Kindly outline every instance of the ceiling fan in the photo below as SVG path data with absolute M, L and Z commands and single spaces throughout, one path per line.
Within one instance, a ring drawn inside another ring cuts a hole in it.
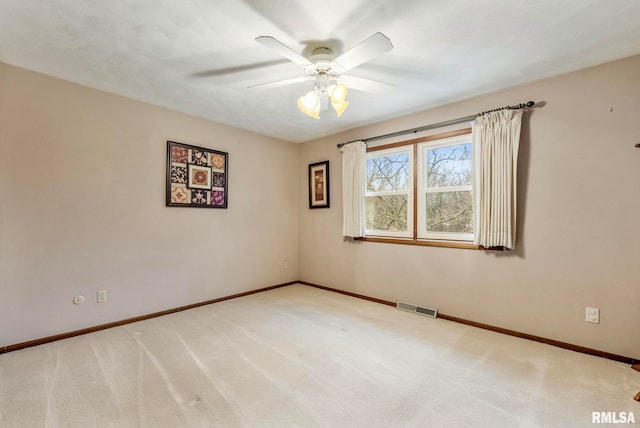
M 304 113 L 319 120 L 319 112 L 327 110 L 330 101 L 339 118 L 349 104 L 346 100 L 347 88 L 373 93 L 385 93 L 393 89 L 394 85 L 344 73 L 382 54 L 391 50 L 393 46 L 388 38 L 381 33 L 377 32 L 347 51 L 334 58 L 332 49 L 325 47 L 317 47 L 309 58 L 305 58 L 275 38 L 268 36 L 261 36 L 254 39 L 259 43 L 273 50 L 301 67 L 304 72 L 303 76 L 271 82 L 250 86 L 248 88 L 272 88 L 302 82 L 309 80 L 315 81 L 314 89 L 298 99 L 298 107 Z

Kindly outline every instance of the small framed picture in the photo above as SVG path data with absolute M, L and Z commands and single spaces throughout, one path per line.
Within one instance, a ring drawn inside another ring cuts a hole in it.
M 329 177 L 329 160 L 308 165 L 309 167 L 309 208 L 330 208 Z

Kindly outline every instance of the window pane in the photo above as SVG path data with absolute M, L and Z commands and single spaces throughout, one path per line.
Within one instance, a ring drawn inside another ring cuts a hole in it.
M 387 195 L 385 196 L 375 196 L 366 198 L 367 222 L 366 228 L 370 230 L 397 231 L 407 231 L 407 195 Z
M 463 144 L 431 149 L 428 150 L 426 170 L 427 168 L 427 188 L 471 185 L 471 170 L 472 166 L 471 153 L 471 143 Z
M 432 192 L 426 194 L 427 224 L 427 232 L 473 233 L 473 224 L 472 193 L 469 191 L 457 191 L 455 192 Z
M 367 160 L 367 191 L 373 192 L 380 191 L 388 191 L 407 190 L 409 187 L 409 153 L 402 153 L 400 154 L 371 158 Z

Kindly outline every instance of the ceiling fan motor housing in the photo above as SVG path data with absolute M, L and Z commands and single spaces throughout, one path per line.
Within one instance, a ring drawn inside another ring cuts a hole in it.
M 331 57 L 333 56 L 333 52 L 332 49 L 325 47 L 318 47 L 312 51 L 312 55 L 314 56 L 321 55 L 325 55 Z

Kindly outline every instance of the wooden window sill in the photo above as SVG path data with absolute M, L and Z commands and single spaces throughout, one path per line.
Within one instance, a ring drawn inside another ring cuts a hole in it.
M 448 241 L 424 240 L 419 240 L 408 238 L 393 238 L 371 237 L 364 237 L 360 238 L 353 238 L 358 241 L 373 242 L 395 244 L 440 247 L 464 249 L 479 250 L 481 247 L 468 242 Z

